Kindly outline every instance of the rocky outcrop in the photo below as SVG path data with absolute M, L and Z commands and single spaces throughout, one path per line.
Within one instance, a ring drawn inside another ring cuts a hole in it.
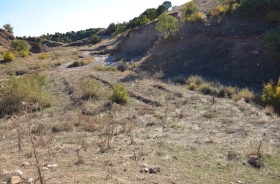
M 27 42 L 29 43 L 31 47 L 30 52 L 35 53 L 48 52 L 50 50 L 47 46 L 43 45 L 39 45 L 38 43 L 31 42 Z
M 6 47 L 10 47 L 11 45 L 11 40 L 12 42 L 15 38 L 12 34 L 0 28 L 0 45 Z

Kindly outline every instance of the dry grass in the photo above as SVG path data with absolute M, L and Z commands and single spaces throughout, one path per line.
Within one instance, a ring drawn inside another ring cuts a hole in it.
M 108 104 L 108 97 L 112 91 L 110 85 L 115 84 L 132 73 L 94 71 L 90 69 L 81 70 L 59 70 L 49 71 L 49 83 L 47 87 L 54 94 L 57 102 L 54 106 L 43 111 L 29 114 L 34 139 L 37 144 L 36 149 L 42 166 L 46 164 L 58 164 L 54 167 L 42 171 L 48 183 L 227 183 L 240 181 L 244 183 L 279 183 L 280 176 L 278 172 L 280 162 L 278 140 L 280 119 L 276 116 L 271 116 L 272 110 L 261 110 L 245 101 L 236 102 L 227 98 L 215 98 L 215 104 L 212 103 L 212 97 L 203 95 L 193 91 L 186 90 L 185 86 L 167 84 L 150 79 L 127 80 L 123 83 L 129 91 L 141 97 L 132 96 L 126 105 Z M 22 123 L 25 117 L 17 116 L 10 116 L 0 119 L 0 170 L 22 170 L 24 178 L 37 177 L 36 164 L 32 157 L 30 140 L 26 135 L 27 125 Z M 81 100 L 80 80 L 89 76 L 94 76 L 100 83 L 99 90 L 101 91 L 99 100 L 92 99 Z M 262 140 L 263 167 L 259 169 L 254 168 L 247 163 L 247 156 L 258 148 L 260 140 Z M 18 125 L 20 125 L 22 138 L 22 151 L 18 153 Z M 160 168 L 160 172 L 153 174 L 142 171 L 146 169 Z M 151 103 L 145 103 L 145 98 L 161 104 L 161 107 Z M 22 162 L 29 162 L 30 166 L 21 168 Z M 7 177 L 0 173 L 0 181 L 6 181 Z M 233 89 L 228 89 L 229 96 Z M 230 159 L 228 155 L 234 155 Z

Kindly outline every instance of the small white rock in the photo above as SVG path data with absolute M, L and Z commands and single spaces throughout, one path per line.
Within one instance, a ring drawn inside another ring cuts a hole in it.
M 23 162 L 22 165 L 24 167 L 26 167 L 30 165 L 28 162 Z
M 33 179 L 34 178 L 29 178 L 27 182 L 30 183 L 32 183 Z
M 42 170 L 48 170 L 48 168 L 46 167 L 42 167 Z
M 47 164 L 46 168 L 47 167 L 49 168 L 53 167 L 57 167 L 57 164 Z
M 23 172 L 19 170 L 16 170 L 12 171 L 12 174 L 17 175 L 22 175 L 23 173 Z

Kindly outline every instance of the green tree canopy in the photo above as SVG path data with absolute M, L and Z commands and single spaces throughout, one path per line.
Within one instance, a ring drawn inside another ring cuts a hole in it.
M 13 26 L 12 28 L 10 24 L 5 24 L 3 27 L 6 31 L 12 34 L 13 34 Z
M 159 16 L 168 10 L 167 6 L 165 5 L 159 5 L 159 6 L 156 11 L 157 11 L 157 16 Z
M 199 11 L 199 7 L 196 5 L 194 1 L 191 1 L 187 3 L 184 11 L 186 17 L 189 17 L 193 14 Z
M 166 1 L 162 4 L 165 5 L 167 8 L 168 9 L 172 7 L 172 3 L 170 1 Z
M 12 41 L 12 47 L 17 51 L 29 51 L 31 47 L 29 43 L 25 40 L 15 40 L 17 41 Z
M 148 16 L 145 15 L 141 16 L 140 26 L 141 25 L 143 25 L 148 23 L 151 21 L 146 17 Z
M 165 32 L 168 36 L 172 35 L 170 34 L 179 30 L 179 22 L 177 18 L 175 18 L 172 16 L 165 13 L 163 13 L 163 14 L 159 16 L 157 26 L 156 24 L 156 29 L 161 32 Z

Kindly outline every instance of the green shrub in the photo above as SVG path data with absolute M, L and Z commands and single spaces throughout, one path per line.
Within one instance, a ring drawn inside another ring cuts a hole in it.
M 196 5 L 194 1 L 189 1 L 191 2 L 186 3 L 184 11 L 184 14 L 186 18 L 189 17 L 195 13 L 199 11 L 199 7 Z
M 264 37 L 264 44 L 266 48 L 266 53 L 271 57 L 277 61 L 280 59 L 280 27 L 278 27 L 278 28 L 267 33 Z
M 89 44 L 95 44 L 100 42 L 101 40 L 101 38 L 100 37 L 96 35 L 92 35 L 89 42 L 91 43 Z
M 252 102 L 254 98 L 254 96 L 255 96 L 253 92 L 252 92 L 247 88 L 243 88 L 245 89 L 242 89 L 235 94 L 232 95 L 232 98 L 234 101 L 238 101 L 242 99 L 243 97 L 245 101 L 248 102 Z
M 7 61 L 13 61 L 15 59 L 14 55 L 10 52 L 4 52 L 3 57 L 4 60 Z
M 17 41 L 12 41 L 12 48 L 13 48 L 17 51 L 29 51 L 31 47 L 29 43 L 25 40 L 15 40 Z
M 19 112 L 22 108 L 20 103 L 23 102 L 37 103 L 43 107 L 47 107 L 51 106 L 52 102 L 52 97 L 44 88 L 47 82 L 47 75 L 45 74 L 37 73 L 32 75 L 23 77 L 24 78 L 18 78 L 14 76 L 11 77 L 9 81 L 7 81 L 4 85 L 5 87 L 1 89 L 0 98 L 0 111 L 1 113 L 10 114 Z
M 227 86 L 229 87 L 225 87 L 223 90 L 223 96 L 226 97 L 231 98 L 233 94 L 235 94 L 237 90 L 235 87 Z
M 21 51 L 18 51 L 19 56 L 23 57 L 27 57 L 29 53 L 29 51 L 19 50 Z
M 218 95 L 220 92 L 220 91 L 219 87 L 215 86 L 215 84 L 210 82 L 204 82 L 196 89 L 200 92 L 204 94 L 218 96 Z
M 73 63 L 66 67 L 69 68 L 78 67 L 86 65 L 83 63 L 85 62 L 79 61 L 74 61 Z
M 186 19 L 187 22 L 194 22 L 202 20 L 204 20 L 206 17 L 203 13 L 199 12 L 197 12 L 188 17 Z
M 41 59 L 45 59 L 49 58 L 49 57 L 48 53 L 43 53 L 39 55 L 38 58 Z
M 277 84 L 272 83 L 274 82 L 272 81 L 268 82 L 270 83 L 265 84 L 263 90 L 263 94 L 261 96 L 261 100 L 266 104 L 272 105 L 273 106 L 277 109 L 280 110 L 280 77 Z
M 100 95 L 100 84 L 98 82 L 91 78 L 83 78 L 81 81 L 80 86 L 82 90 L 82 98 L 85 99 L 91 98 L 95 98 L 97 99 Z
M 123 84 L 119 83 L 118 83 L 113 86 L 113 92 L 109 97 L 109 99 L 113 102 L 123 104 L 127 103 L 129 95 L 129 92 L 128 91 Z
M 61 132 L 66 131 L 64 132 L 69 132 L 73 131 L 74 127 L 74 126 L 71 122 L 67 121 L 68 122 L 59 123 L 55 124 L 52 128 L 52 130 L 54 133 L 57 132 Z
M 197 86 L 201 85 L 204 81 L 202 78 L 196 75 L 194 76 L 190 76 L 186 81 L 186 82 L 188 85 L 192 83 L 192 84 L 196 84 Z

